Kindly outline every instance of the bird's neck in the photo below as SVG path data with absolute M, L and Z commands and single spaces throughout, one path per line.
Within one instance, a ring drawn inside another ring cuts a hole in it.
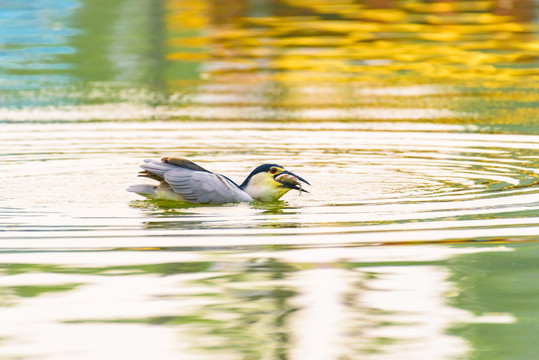
M 248 194 L 254 199 L 261 201 L 266 202 L 276 201 L 291 189 L 280 187 L 276 187 L 275 181 L 270 177 L 266 176 L 262 173 L 248 177 L 239 187 Z

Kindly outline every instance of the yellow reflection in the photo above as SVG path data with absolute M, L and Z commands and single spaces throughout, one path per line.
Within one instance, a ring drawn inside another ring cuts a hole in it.
M 250 105 L 298 106 L 299 101 L 308 106 L 308 101 L 300 101 L 297 88 L 333 88 L 331 99 L 316 93 L 309 105 L 316 108 L 319 103 L 338 107 L 368 103 L 374 107 L 411 108 L 411 103 L 398 99 L 358 96 L 357 91 L 350 91 L 349 83 L 365 88 L 415 87 L 419 84 L 441 84 L 465 87 L 472 83 L 494 92 L 503 91 L 509 86 L 526 87 L 528 101 L 539 100 L 535 85 L 539 79 L 539 44 L 535 35 L 539 27 L 526 12 L 534 13 L 534 3 L 526 0 L 513 7 L 492 1 L 406 2 L 383 1 L 360 3 L 354 0 L 332 1 L 281 0 L 255 5 L 247 1 L 187 0 L 167 0 L 168 61 L 179 69 L 191 68 L 194 75 L 208 84 L 245 84 L 247 88 L 236 99 L 247 96 Z M 473 104 L 460 99 L 443 98 L 440 93 L 435 103 L 438 109 L 458 112 L 477 111 Z M 429 99 L 417 98 L 412 107 L 429 108 Z M 170 76 L 169 84 L 179 85 L 186 78 Z M 218 98 L 201 90 L 200 99 Z M 508 121 L 492 119 L 498 117 L 497 113 L 490 116 L 490 121 Z
M 502 12 L 492 3 L 483 1 L 391 4 L 383 8 L 371 8 L 353 1 L 316 1 L 288 0 L 263 9 L 264 16 L 249 16 L 249 2 L 234 3 L 233 8 L 224 14 L 214 15 L 225 6 L 220 2 L 205 0 L 192 1 L 168 0 L 168 9 L 172 12 L 167 18 L 167 29 L 173 34 L 168 43 L 172 49 L 167 58 L 171 60 L 243 63 L 248 59 L 254 62 L 267 61 L 263 66 L 254 66 L 258 71 L 273 70 L 290 73 L 302 70 L 318 72 L 339 71 L 352 73 L 371 81 L 390 72 L 405 72 L 409 75 L 454 79 L 496 77 L 503 81 L 515 79 L 523 75 L 537 77 L 537 73 L 499 70 L 499 66 L 509 62 L 525 62 L 534 63 L 539 55 L 539 47 L 534 39 L 525 37 L 529 32 L 537 31 L 537 26 L 530 22 L 516 22 L 518 13 Z M 174 36 L 175 31 L 184 32 L 189 29 L 198 30 L 194 37 Z M 384 67 L 361 62 L 370 59 L 385 60 Z M 191 48 L 210 46 L 206 54 L 194 54 Z M 238 72 L 234 66 L 229 65 L 226 72 Z M 534 4 L 522 3 L 531 11 Z M 432 63 L 436 66 L 436 71 L 430 71 Z
M 484 2 L 463 3 L 459 2 L 426 4 L 412 3 L 399 8 L 368 9 L 353 2 L 322 2 L 286 1 L 287 11 L 281 16 L 276 16 L 272 8 L 267 9 L 267 16 L 249 17 L 247 4 L 236 6 L 236 10 L 228 16 L 212 17 L 218 3 L 211 1 L 169 1 L 168 8 L 174 11 L 167 17 L 168 31 L 192 29 L 206 31 L 207 37 L 171 37 L 168 42 L 171 47 L 198 47 L 208 45 L 212 48 L 206 55 L 194 54 L 188 49 L 173 51 L 167 57 L 172 60 L 199 61 L 212 59 L 230 62 L 244 62 L 246 58 L 274 60 L 263 68 L 284 71 L 305 70 L 323 72 L 330 70 L 347 71 L 358 74 L 367 70 L 370 80 L 386 72 L 407 70 L 416 75 L 437 76 L 424 67 L 403 68 L 403 63 L 414 61 L 416 65 L 426 65 L 434 62 L 439 70 L 437 77 L 454 78 L 465 73 L 483 77 L 486 69 L 479 64 L 487 62 L 493 66 L 508 61 L 534 61 L 539 54 L 537 43 L 518 40 L 513 44 L 494 40 L 506 40 L 516 34 L 537 30 L 535 25 L 514 22 L 511 16 L 490 13 Z M 377 67 L 357 63 L 369 59 L 383 59 L 388 61 L 385 67 Z M 509 72 L 500 71 L 500 80 L 521 76 L 519 72 Z M 489 48 L 503 53 L 492 53 L 479 50 L 474 46 L 487 42 Z M 464 64 L 467 68 L 452 71 L 453 64 Z M 340 19 L 327 19 L 322 16 L 342 17 Z M 328 62 L 322 59 L 328 57 L 336 60 Z M 488 76 L 497 76 L 497 72 L 489 72 Z M 482 60 L 470 62 L 469 58 Z

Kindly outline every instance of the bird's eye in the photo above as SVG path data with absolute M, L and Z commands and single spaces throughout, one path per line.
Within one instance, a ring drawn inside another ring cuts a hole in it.
M 270 169 L 270 173 L 273 174 L 275 174 L 277 172 L 277 168 L 273 167 Z

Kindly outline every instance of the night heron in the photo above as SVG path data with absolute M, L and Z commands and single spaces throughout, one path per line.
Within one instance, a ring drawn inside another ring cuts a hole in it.
M 140 166 L 143 170 L 139 175 L 160 181 L 160 185 L 133 185 L 126 190 L 151 198 L 167 199 L 186 202 L 208 204 L 220 204 L 238 202 L 250 202 L 254 200 L 265 202 L 276 201 L 292 189 L 302 192 L 309 192 L 302 188 L 301 182 L 310 185 L 306 180 L 286 170 L 282 166 L 275 164 L 268 164 L 260 165 L 251 172 L 241 185 L 237 185 L 234 181 L 223 175 L 211 172 L 188 160 L 180 158 L 166 157 L 160 161 L 147 159 Z

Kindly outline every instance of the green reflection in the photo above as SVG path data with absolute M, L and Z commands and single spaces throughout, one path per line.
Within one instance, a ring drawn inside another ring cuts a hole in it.
M 47 294 L 54 294 L 61 297 L 61 293 L 69 292 L 75 290 L 83 284 L 81 283 L 67 283 L 65 284 L 43 285 L 29 285 L 7 286 L 0 286 L 0 307 L 11 307 L 15 306 L 21 298 L 32 298 Z
M 180 303 L 185 299 L 194 298 L 206 304 L 190 309 L 187 315 L 171 315 L 154 317 L 95 320 L 91 319 L 66 321 L 67 324 L 92 323 L 143 324 L 158 326 L 177 326 L 184 330 L 188 329 L 188 338 L 193 344 L 193 352 L 203 351 L 208 354 L 238 354 L 244 359 L 287 359 L 290 345 L 289 318 L 297 309 L 288 302 L 295 294 L 293 288 L 284 284 L 278 284 L 277 281 L 286 279 L 288 273 L 295 270 L 294 266 L 271 259 L 253 259 L 245 263 L 229 263 L 213 264 L 213 268 L 199 269 L 200 272 L 212 270 L 210 274 L 197 280 L 181 283 L 177 285 L 182 287 L 191 286 L 198 287 L 200 291 L 191 295 L 174 295 Z M 167 268 L 177 274 L 185 273 L 180 267 Z
M 181 262 L 179 263 L 166 263 L 142 265 L 109 266 L 107 267 L 78 267 L 57 265 L 41 264 L 26 264 L 22 263 L 0 264 L 0 271 L 6 275 L 13 275 L 29 273 L 46 273 L 69 274 L 81 274 L 102 275 L 119 276 L 149 274 L 154 274 L 167 275 L 179 273 L 190 273 L 195 272 L 206 271 L 214 264 L 211 262 Z
M 35 297 L 45 293 L 56 292 L 64 292 L 73 290 L 83 284 L 63 284 L 59 285 L 35 285 L 4 287 L 3 290 L 6 291 L 11 292 L 15 295 L 21 297 Z
M 111 36 L 114 30 L 116 23 L 120 21 L 122 5 L 125 1 L 121 0 L 111 1 L 100 0 L 82 2 L 76 14 L 72 20 L 81 33 L 71 38 L 71 45 L 77 50 L 76 53 L 70 56 L 70 62 L 74 64 L 73 73 L 79 78 L 85 81 L 112 81 L 116 76 L 117 65 L 114 59 L 110 55 L 110 51 L 112 47 L 112 42 L 118 40 Z
M 458 294 L 450 299 L 450 305 L 470 311 L 478 318 L 468 323 L 456 325 L 451 331 L 469 341 L 471 345 L 470 359 L 516 359 L 533 358 L 538 350 L 534 335 L 539 329 L 539 267 L 537 259 L 539 255 L 539 245 L 531 243 L 505 244 L 504 246 L 514 251 L 506 252 L 483 252 L 458 256 L 452 259 L 448 265 L 451 272 L 450 280 L 454 283 Z

